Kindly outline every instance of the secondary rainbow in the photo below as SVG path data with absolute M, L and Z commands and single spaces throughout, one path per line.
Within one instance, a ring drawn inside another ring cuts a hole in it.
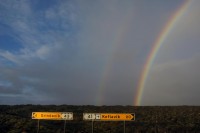
M 176 24 L 177 22 L 186 11 L 188 7 L 191 0 L 186 0 L 177 10 L 170 18 L 169 20 L 161 31 L 157 38 L 153 44 L 153 46 L 150 52 L 144 65 L 144 67 L 142 71 L 141 76 L 139 80 L 138 87 L 137 87 L 135 96 L 134 101 L 134 105 L 136 106 L 140 105 L 146 81 L 147 78 L 151 67 L 158 51 L 162 45 L 166 38 L 172 30 Z
M 113 33 L 115 34 L 112 40 L 113 40 L 111 46 L 112 44 L 112 50 L 110 54 L 110 56 L 107 60 L 103 69 L 102 75 L 101 77 L 97 91 L 96 101 L 95 101 L 97 105 L 102 105 L 104 103 L 105 91 L 106 87 L 106 83 L 111 72 L 112 67 L 116 53 L 119 49 L 120 45 L 122 45 L 125 38 L 126 32 L 127 32 L 129 28 L 132 23 L 133 17 L 134 16 L 132 12 L 132 8 L 131 8 L 126 15 L 125 17 L 124 15 L 124 21 L 122 21 L 122 25 L 118 28 L 117 32 Z

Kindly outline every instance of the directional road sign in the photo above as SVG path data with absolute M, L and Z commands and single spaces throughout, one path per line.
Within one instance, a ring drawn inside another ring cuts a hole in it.
M 133 113 L 83 113 L 83 120 L 87 120 L 102 121 L 134 121 L 135 119 L 135 114 Z
M 71 112 L 32 112 L 32 119 L 37 119 L 52 120 L 73 120 L 73 113 Z

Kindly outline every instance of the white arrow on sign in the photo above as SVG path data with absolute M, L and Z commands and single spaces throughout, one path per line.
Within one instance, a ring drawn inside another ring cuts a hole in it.
M 96 114 L 96 120 L 100 120 L 101 119 L 101 115 L 100 114 Z
M 61 118 L 64 120 L 73 120 L 73 113 L 71 112 L 62 112 L 61 114 Z

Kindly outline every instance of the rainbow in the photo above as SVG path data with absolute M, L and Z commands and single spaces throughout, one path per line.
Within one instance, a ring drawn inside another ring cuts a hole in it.
M 186 0 L 177 10 L 170 18 L 168 22 L 166 23 L 164 27 L 161 31 L 157 38 L 153 44 L 153 46 L 147 58 L 142 71 L 141 74 L 138 85 L 136 91 L 134 99 L 134 104 L 135 106 L 139 106 L 141 103 L 142 96 L 144 89 L 146 81 L 147 78 L 151 67 L 153 63 L 157 53 L 160 48 L 165 40 L 176 24 L 177 22 L 183 15 L 186 11 L 188 7 L 191 0 Z
M 131 23 L 134 16 L 133 15 L 132 11 L 128 11 L 128 12 L 124 18 L 125 18 L 125 21 L 123 21 L 122 25 L 117 31 L 119 32 L 116 32 L 112 40 L 113 40 L 111 46 L 113 47 L 110 55 L 110 58 L 107 59 L 105 64 L 106 64 L 104 68 L 103 67 L 103 72 L 101 78 L 97 91 L 96 101 L 95 101 L 97 105 L 102 105 L 104 100 L 106 85 L 106 81 L 108 81 L 108 79 L 110 72 L 112 68 L 113 63 L 115 58 L 116 53 L 119 48 L 120 44 L 122 44 L 125 38 L 126 33 L 129 28 L 129 26 L 133 23 Z M 130 10 L 132 10 L 131 8 Z

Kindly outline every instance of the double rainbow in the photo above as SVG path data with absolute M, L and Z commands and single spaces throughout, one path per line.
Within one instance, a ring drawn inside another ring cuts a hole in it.
M 141 104 L 142 96 L 145 86 L 146 80 L 148 76 L 150 69 L 153 63 L 157 53 L 164 42 L 165 40 L 168 36 L 177 23 L 179 19 L 183 16 L 189 6 L 189 5 L 192 0 L 185 0 L 177 10 L 172 15 L 169 19 L 165 25 L 162 29 L 160 33 L 153 44 L 148 56 L 146 60 L 143 68 L 141 72 L 140 77 L 134 96 L 134 105 L 137 106 Z M 99 85 L 97 91 L 96 101 L 95 102 L 99 105 L 103 104 L 104 100 L 104 92 L 106 88 L 106 82 L 109 76 L 109 73 L 111 70 L 115 54 L 115 53 L 119 47 L 119 43 L 120 44 L 124 41 L 125 37 L 124 38 L 125 33 L 128 29 L 131 24 L 132 21 L 130 20 L 133 20 L 133 15 L 131 11 L 129 15 L 128 13 L 125 17 L 125 20 L 122 25 L 125 25 L 117 29 L 121 32 L 116 33 L 115 37 L 114 35 L 112 46 L 113 44 L 114 48 L 109 59 L 107 59 L 106 64 L 103 71 Z

